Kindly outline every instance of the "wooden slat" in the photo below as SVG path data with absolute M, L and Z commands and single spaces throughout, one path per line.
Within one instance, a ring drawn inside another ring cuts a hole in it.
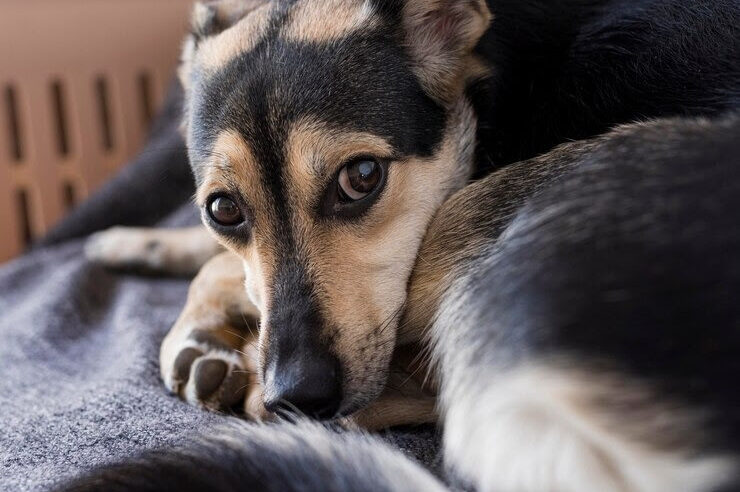
M 24 165 L 30 169 L 34 176 L 34 180 L 29 189 L 29 195 L 32 207 L 32 230 L 35 237 L 41 236 L 48 228 L 59 220 L 63 214 L 62 206 L 63 202 L 59 184 L 61 157 L 58 153 L 55 135 L 56 130 L 53 123 L 51 105 L 50 79 L 43 77 L 36 77 L 25 82 L 23 88 L 20 92 L 23 106 L 28 108 L 29 117 L 25 121 L 24 132 L 27 136 L 29 151 L 29 158 Z
M 0 263 L 14 256 L 23 247 L 14 196 L 15 190 L 15 183 L 10 168 L 17 165 L 11 158 L 11 146 L 10 131 L 5 96 L 5 91 L 11 80 L 0 80 L 0 91 L 2 91 L 2 99 L 0 103 L 0 231 L 2 231 L 2 238 L 0 238 Z
M 102 160 L 102 151 L 99 144 L 100 140 L 97 130 L 98 122 L 97 112 L 92 85 L 93 75 L 88 72 L 71 73 L 64 79 L 67 84 L 70 102 L 70 137 L 74 143 L 74 153 L 70 162 L 70 166 L 76 169 L 79 174 L 86 177 L 79 192 L 81 198 L 87 196 L 90 189 L 94 189 L 103 183 L 106 175 Z
M 141 114 L 141 102 L 139 92 L 138 80 L 139 71 L 134 68 L 126 67 L 128 70 L 124 69 L 116 71 L 115 76 L 116 85 L 118 90 L 118 101 L 121 107 L 127 110 L 122 110 L 117 113 L 117 118 L 121 127 L 123 137 L 122 148 L 126 155 L 133 155 L 140 149 L 143 139 L 145 129 L 142 123 Z

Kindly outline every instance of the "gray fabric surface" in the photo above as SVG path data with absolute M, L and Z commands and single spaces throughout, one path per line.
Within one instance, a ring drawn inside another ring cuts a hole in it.
M 196 409 L 167 394 L 158 377 L 158 345 L 184 305 L 188 280 L 139 276 L 110 272 L 90 264 L 83 258 L 81 236 L 120 221 L 129 224 L 149 223 L 164 216 L 167 227 L 195 222 L 195 209 L 182 200 L 192 192 L 183 162 L 184 156 L 176 131 L 178 97 L 176 91 L 154 132 L 148 147 L 127 170 L 56 229 L 49 238 L 27 255 L 0 268 L 0 490 L 43 490 L 93 466 L 123 459 L 140 451 L 175 444 L 230 417 Z M 393 430 L 383 434 L 392 443 L 432 467 L 436 465 L 436 439 L 432 429 Z

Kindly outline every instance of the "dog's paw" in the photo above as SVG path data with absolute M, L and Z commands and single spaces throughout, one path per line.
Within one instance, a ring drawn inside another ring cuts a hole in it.
M 267 416 L 262 405 L 262 391 L 256 376 L 256 361 L 257 354 L 254 346 L 250 344 L 240 351 L 226 347 L 217 342 L 211 343 L 206 341 L 190 339 L 181 343 L 168 367 L 163 367 L 163 379 L 168 390 L 194 405 L 217 411 L 225 411 L 242 407 L 248 418 L 263 419 Z
M 167 261 L 167 255 L 163 244 L 151 230 L 134 228 L 114 227 L 91 235 L 86 242 L 84 250 L 86 257 L 90 260 L 112 268 L 143 270 L 158 270 L 164 268 Z

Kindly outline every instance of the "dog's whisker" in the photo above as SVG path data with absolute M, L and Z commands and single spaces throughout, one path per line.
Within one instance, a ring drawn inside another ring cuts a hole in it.
M 251 342 L 252 341 L 248 339 L 242 335 L 234 331 L 228 329 L 223 331 L 226 333 L 228 333 L 237 337 L 247 343 Z

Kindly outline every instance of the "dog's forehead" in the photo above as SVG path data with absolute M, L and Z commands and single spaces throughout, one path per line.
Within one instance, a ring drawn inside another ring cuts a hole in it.
M 219 34 L 199 40 L 198 65 L 205 70 L 216 71 L 244 52 L 250 51 L 266 37 L 271 35 L 306 42 L 330 42 L 352 33 L 370 30 L 380 24 L 382 18 L 371 0 L 304 0 L 300 1 L 276 0 L 252 0 L 254 5 L 245 16 Z
M 206 159 L 219 133 L 227 130 L 239 133 L 250 146 L 260 166 L 279 167 L 284 161 L 284 146 L 289 133 L 298 120 L 324 121 L 327 127 L 340 127 L 351 131 L 375 134 L 389 142 L 400 155 L 430 155 L 440 142 L 444 125 L 444 110 L 424 92 L 412 69 L 412 65 L 404 48 L 393 32 L 393 26 L 381 21 L 369 2 L 359 1 L 338 2 L 331 0 L 318 0 L 314 2 L 299 2 L 289 8 L 270 7 L 252 14 L 259 16 L 230 29 L 252 30 L 255 37 L 248 43 L 228 30 L 219 37 L 219 43 L 240 43 L 236 54 L 218 66 L 195 66 L 192 72 L 192 88 L 190 100 L 190 130 L 191 156 L 195 167 Z M 328 14 L 328 9 L 342 7 L 341 23 Z

